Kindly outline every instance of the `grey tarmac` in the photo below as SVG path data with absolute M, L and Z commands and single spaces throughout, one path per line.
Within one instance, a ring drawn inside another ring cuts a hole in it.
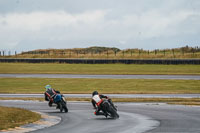
M 200 98 L 200 94 L 103 94 L 109 96 L 111 98 Z M 30 97 L 36 98 L 40 98 L 44 97 L 44 94 L 0 94 L 0 97 L 9 98 L 16 98 L 14 97 L 19 98 L 19 97 L 22 98 L 32 98 Z M 65 97 L 76 98 L 91 98 L 91 94 L 64 94 Z
M 82 78 L 99 79 L 172 79 L 189 80 L 200 80 L 200 75 L 90 75 L 72 74 L 0 74 L 0 77 L 6 78 L 4 77 L 15 78 Z
M 173 105 L 169 105 L 164 103 L 114 103 L 118 106 L 118 110 L 120 118 L 115 120 L 113 119 L 107 119 L 103 116 L 94 116 L 92 107 L 91 103 L 85 102 L 68 102 L 69 113 L 61 113 L 53 107 L 51 108 L 47 106 L 47 102 L 25 101 L 21 101 L 15 100 L 17 101 L 4 100 L 6 101 L 0 101 L 0 105 L 16 107 L 25 108 L 30 110 L 37 111 L 48 114 L 49 115 L 61 117 L 61 122 L 54 126 L 35 131 L 32 133 L 53 133 L 57 132 L 62 133 L 81 133 L 79 132 L 86 133 L 98 133 L 102 132 L 111 133 L 143 133 L 141 132 L 150 133 L 200 133 L 200 128 L 199 124 L 200 122 L 200 107 L 194 106 Z

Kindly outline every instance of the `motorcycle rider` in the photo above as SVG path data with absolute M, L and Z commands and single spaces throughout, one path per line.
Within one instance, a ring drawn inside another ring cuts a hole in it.
M 112 100 L 108 98 L 109 97 L 101 94 L 100 94 L 96 91 L 95 90 L 92 94 L 92 100 L 91 101 L 94 108 L 95 109 L 96 109 L 94 113 L 96 115 L 103 115 L 107 117 L 108 114 L 103 111 L 102 108 L 103 98 L 104 98 L 108 99 L 109 103 L 116 109 L 112 102 Z M 101 111 L 103 112 L 100 112 Z
M 50 102 L 47 104 L 51 107 L 53 103 L 54 98 L 57 94 L 61 94 L 59 93 L 61 92 L 57 91 L 50 86 L 52 85 L 47 85 L 45 86 L 46 92 L 44 93 L 45 97 L 45 100 Z M 58 105 L 57 108 L 59 108 Z

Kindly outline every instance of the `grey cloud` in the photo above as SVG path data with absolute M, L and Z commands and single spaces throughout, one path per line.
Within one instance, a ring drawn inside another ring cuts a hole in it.
M 148 49 L 163 48 L 183 46 L 190 44 L 194 46 L 198 45 L 199 40 L 200 22 L 200 0 L 100 0 L 38 0 L 0 0 L 0 48 L 9 48 L 25 50 L 44 48 L 58 48 L 81 47 L 85 47 L 97 45 L 98 46 L 115 46 L 121 48 L 141 48 Z M 13 14 L 18 15 L 19 20 L 15 20 Z M 97 15 L 91 15 L 97 13 Z

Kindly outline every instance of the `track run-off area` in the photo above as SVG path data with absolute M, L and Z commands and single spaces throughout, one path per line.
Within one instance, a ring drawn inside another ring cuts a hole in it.
M 113 133 L 144 133 L 142 132 L 149 133 L 199 133 L 200 131 L 199 122 L 200 124 L 200 107 L 194 106 L 173 105 L 169 105 L 164 103 L 116 103 L 120 117 L 119 119 L 114 119 L 106 118 L 103 116 L 95 116 L 93 113 L 94 111 L 90 102 L 68 102 L 69 113 L 61 113 L 53 107 L 48 107 L 48 102 L 26 101 L 17 100 L 13 101 L 9 100 L 3 100 L 5 101 L 0 101 L 0 105 L 14 107 L 25 108 L 34 111 L 45 113 L 49 115 L 56 116 L 60 117 L 61 119 L 60 123 L 51 127 L 38 130 L 32 132 L 37 133 L 53 133 L 57 132 L 62 133 L 81 133 L 79 132 L 88 133 L 98 133 L 102 132 Z M 26 126 L 29 127 L 29 125 Z
M 200 98 L 200 94 L 103 94 L 110 97 L 111 98 Z M 44 94 L 0 94 L 0 97 L 5 98 L 40 98 L 44 97 Z M 66 98 L 70 97 L 71 98 L 91 98 L 91 94 L 63 94 Z
M 93 75 L 75 74 L 0 74 L 0 77 L 5 78 L 37 78 L 81 78 L 104 79 L 172 79 L 189 80 L 200 80 L 200 75 Z

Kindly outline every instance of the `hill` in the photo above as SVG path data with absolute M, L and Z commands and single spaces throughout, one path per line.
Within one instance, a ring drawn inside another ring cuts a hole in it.
M 197 45 L 197 47 L 191 47 L 187 46 L 178 48 L 168 49 L 163 49 L 147 50 L 135 48 L 133 49 L 124 49 L 122 50 L 118 48 L 114 47 L 103 47 L 93 46 L 95 47 L 82 48 L 62 49 L 41 49 L 30 51 L 23 52 L 12 56 L 3 56 L 0 54 L 1 59 L 6 57 L 11 58 L 15 57 L 16 58 L 91 58 L 106 59 L 104 58 L 117 59 L 123 58 L 132 59 L 149 59 L 156 58 L 160 59 L 181 58 L 200 58 L 200 49 Z

